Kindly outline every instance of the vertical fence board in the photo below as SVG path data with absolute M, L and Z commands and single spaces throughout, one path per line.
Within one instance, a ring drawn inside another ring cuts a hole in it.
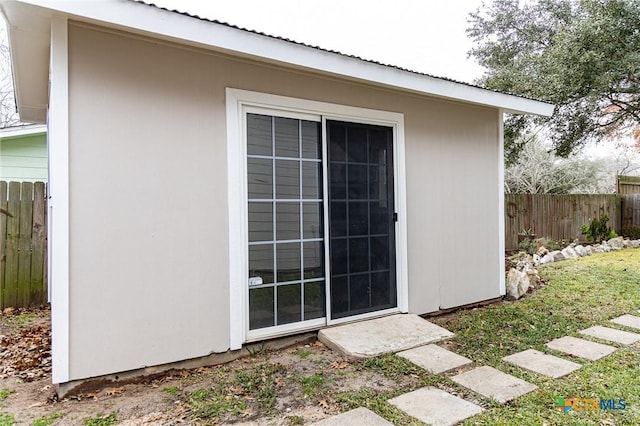
M 41 181 L 34 184 L 33 209 L 32 242 L 32 248 L 30 290 L 29 305 L 36 305 L 46 302 L 46 289 L 44 286 L 44 263 L 46 238 L 45 213 L 45 185 Z
M 5 305 L 4 302 L 5 275 L 6 265 L 6 236 L 8 208 L 7 194 L 8 190 L 8 186 L 6 182 L 0 180 L 0 309 L 3 309 Z
M 20 182 L 10 182 L 8 193 L 8 208 L 6 246 L 6 263 L 5 276 L 4 299 L 4 307 L 11 306 L 18 306 L 18 256 L 19 223 L 20 217 L 19 213 L 20 203 Z
M 30 289 L 31 273 L 31 254 L 33 207 L 33 182 L 22 182 L 21 187 L 20 212 L 20 225 L 18 241 L 18 302 L 19 306 L 30 306 Z

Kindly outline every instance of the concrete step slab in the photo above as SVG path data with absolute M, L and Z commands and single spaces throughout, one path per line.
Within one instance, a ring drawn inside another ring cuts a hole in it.
M 632 328 L 639 329 L 640 331 L 640 317 L 628 314 L 626 314 L 609 320 L 614 323 Z
M 488 398 L 492 398 L 500 403 L 504 403 L 537 389 L 537 386 L 488 366 L 482 366 L 461 374 L 452 377 L 453 381 Z
M 609 355 L 617 350 L 615 347 L 569 336 L 565 336 L 551 341 L 546 344 L 547 347 L 578 357 L 594 361 Z
M 580 364 L 538 351 L 533 349 L 529 349 L 522 352 L 517 353 L 501 358 L 507 362 L 539 374 L 554 378 L 562 377 L 581 368 Z
M 579 331 L 580 334 L 586 335 L 609 341 L 626 345 L 629 345 L 634 343 L 640 341 L 640 334 L 620 330 L 601 326 L 595 326 Z
M 479 406 L 439 389 L 431 387 L 426 387 L 399 396 L 388 401 L 391 404 L 415 418 L 427 424 L 437 426 L 444 426 L 455 425 L 464 420 L 474 416 L 482 412 L 483 408 Z
M 311 426 L 337 426 L 352 425 L 375 426 L 392 426 L 393 424 L 369 410 L 363 407 L 362 407 L 334 416 L 328 418 L 311 424 Z
M 405 351 L 399 352 L 397 355 L 404 358 L 434 374 L 438 374 L 473 363 L 471 360 L 434 344 L 430 344 Z
M 323 329 L 318 334 L 319 340 L 330 348 L 353 358 L 367 358 L 400 351 L 431 343 L 455 336 L 454 334 L 445 329 L 427 321 L 415 314 L 399 314 Z

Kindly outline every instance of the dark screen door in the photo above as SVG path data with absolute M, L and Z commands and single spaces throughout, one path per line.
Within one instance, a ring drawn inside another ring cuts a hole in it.
M 335 121 L 327 121 L 328 141 L 330 260 L 330 282 L 331 318 L 336 319 L 396 307 L 397 301 L 395 251 L 395 233 L 393 165 L 393 128 Z

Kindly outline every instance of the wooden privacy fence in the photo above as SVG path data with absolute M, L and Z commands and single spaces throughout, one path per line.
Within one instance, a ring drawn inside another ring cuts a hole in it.
M 622 196 L 621 229 L 625 229 L 634 226 L 640 226 L 640 193 L 633 194 L 627 194 Z
M 46 212 L 46 188 L 44 183 L 40 182 L 8 182 L 0 181 L 0 307 L 22 307 L 38 305 L 47 301 Z
M 623 195 L 640 193 L 640 177 L 636 176 L 629 176 L 617 175 L 617 193 Z
M 591 220 L 605 214 L 609 216 L 609 227 L 619 233 L 621 227 L 622 197 L 616 194 L 609 194 L 603 195 L 589 194 L 556 195 L 546 194 L 505 194 L 505 250 L 518 250 L 518 233 L 524 230 L 530 230 L 539 237 L 548 237 L 555 240 L 572 240 L 577 239 L 584 240 L 581 230 L 582 225 L 589 224 Z

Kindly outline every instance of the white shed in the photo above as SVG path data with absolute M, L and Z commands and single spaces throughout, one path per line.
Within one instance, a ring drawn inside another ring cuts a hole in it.
M 19 111 L 23 121 L 48 122 L 50 151 L 50 277 L 52 288 L 53 382 L 60 384 L 238 350 L 243 344 L 397 312 L 426 313 L 498 297 L 504 294 L 503 113 L 551 115 L 552 105 L 364 60 L 132 1 L 52 2 L 41 0 L 3 0 L 0 7 L 8 20 Z

